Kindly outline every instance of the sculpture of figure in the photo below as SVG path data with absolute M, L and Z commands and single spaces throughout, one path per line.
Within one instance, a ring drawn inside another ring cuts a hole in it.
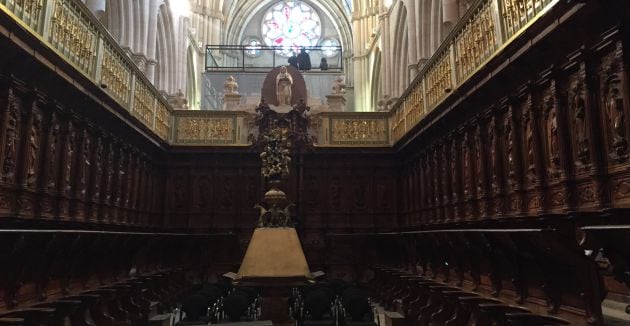
M 101 139 L 98 140 L 96 147 L 95 162 L 95 166 L 94 173 L 95 171 L 94 182 L 94 188 L 92 196 L 93 201 L 97 201 L 100 197 L 100 187 L 102 175 L 102 164 L 101 162 L 103 153 L 103 145 Z
M 6 137 L 4 155 L 5 155 L 2 174 L 3 174 L 3 179 L 7 181 L 12 181 L 14 177 L 14 171 L 16 163 L 17 147 L 17 140 L 18 114 L 16 110 L 11 110 L 7 124 L 6 131 Z
M 334 81 L 334 82 L 332 86 L 332 93 L 333 95 L 337 95 L 344 94 L 345 92 L 345 84 L 342 76 L 337 76 L 337 77 Z
M 72 161 L 74 156 L 75 144 L 75 138 L 76 134 L 71 123 L 68 128 L 68 135 L 65 155 L 64 159 L 63 174 L 63 188 L 66 193 L 69 193 L 71 186 L 71 182 L 70 177 L 71 179 Z
M 224 94 L 238 94 L 238 84 L 236 81 L 235 77 L 234 77 L 230 75 L 226 79 L 225 83 L 224 84 Z
M 588 163 L 589 159 L 588 139 L 586 135 L 587 131 L 586 120 L 586 104 L 582 93 L 583 87 L 583 82 L 578 82 L 573 88 L 572 104 L 574 112 L 574 120 L 577 148 L 577 155 L 581 162 L 584 164 Z
M 39 137 L 40 117 L 35 114 L 31 128 L 29 138 L 28 157 L 27 180 L 27 184 L 30 186 L 34 186 L 36 181 L 37 159 L 39 148 Z
M 311 63 L 310 56 L 306 51 L 304 48 L 301 48 L 300 52 L 297 56 L 298 63 L 299 67 L 299 69 L 304 71 L 311 70 Z
M 54 189 L 56 184 L 56 173 L 55 175 L 57 156 L 57 145 L 59 130 L 59 126 L 53 113 L 51 124 L 51 128 L 49 136 L 49 149 L 47 171 L 47 175 L 48 181 L 47 185 L 50 190 Z
M 303 98 L 302 98 L 298 101 L 300 102 L 296 105 L 295 105 L 293 109 L 299 112 L 302 117 L 306 117 L 306 112 L 310 111 L 310 107 L 306 105 Z
M 288 71 L 286 66 L 282 66 L 280 72 L 276 77 L 276 92 L 279 106 L 291 105 L 292 93 L 292 89 L 293 79 L 291 75 Z
M 614 149 L 618 156 L 625 153 L 626 147 L 624 124 L 623 101 L 619 93 L 619 82 L 617 78 L 613 76 L 608 82 L 608 88 L 606 103 L 606 111 L 611 129 L 613 133 L 612 142 Z
M 188 102 L 185 96 L 181 90 L 180 88 L 173 96 L 169 96 L 168 99 L 169 104 L 175 109 L 182 110 L 187 110 L 188 108 Z

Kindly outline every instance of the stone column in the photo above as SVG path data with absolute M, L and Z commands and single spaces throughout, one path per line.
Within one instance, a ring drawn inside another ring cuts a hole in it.
M 407 0 L 407 11 L 408 15 L 407 19 L 408 29 L 408 62 L 410 73 L 409 80 L 405 82 L 409 83 L 416 76 L 418 71 L 417 64 L 418 59 L 417 56 L 417 46 L 418 38 L 416 32 L 416 26 L 417 22 L 416 13 L 416 8 L 415 0 Z M 404 85 L 405 88 L 408 85 Z
M 99 21 L 103 22 L 105 17 L 106 4 L 106 0 L 86 0 L 88 1 L 84 1 L 84 2 L 91 12 L 97 17 Z
M 155 73 L 155 68 L 157 64 L 156 57 L 157 28 L 158 0 L 150 0 L 149 7 L 148 31 L 146 49 L 145 51 L 147 60 L 146 64 L 145 73 L 150 82 L 154 83 Z
M 459 18 L 459 7 L 458 0 L 442 0 L 443 8 L 443 25 L 445 26 L 447 31 L 448 31 L 458 22 Z
M 240 104 L 241 99 L 242 95 L 237 93 L 235 94 L 224 94 L 224 105 L 223 110 L 236 110 Z
M 329 111 L 340 112 L 341 112 L 345 111 L 346 100 L 343 94 L 332 94 L 330 95 L 326 95 L 327 101 L 327 103 Z

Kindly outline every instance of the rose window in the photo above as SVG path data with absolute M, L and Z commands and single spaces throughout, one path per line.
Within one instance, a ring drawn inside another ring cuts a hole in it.
M 274 5 L 265 13 L 262 24 L 262 34 L 266 45 L 273 46 L 282 47 L 277 53 L 286 57 L 290 56 L 294 53 L 299 53 L 299 48 L 304 47 L 317 46 L 321 36 L 321 21 L 315 10 L 310 6 L 300 1 L 283 1 Z

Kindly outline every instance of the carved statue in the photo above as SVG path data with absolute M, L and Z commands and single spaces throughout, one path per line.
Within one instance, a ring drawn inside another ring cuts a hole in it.
M 17 140 L 18 114 L 16 108 L 12 108 L 9 114 L 9 117 L 7 123 L 5 135 L 6 139 L 5 141 L 4 160 L 2 170 L 2 174 L 3 180 L 8 181 L 13 181 L 15 174 L 15 170 L 17 150 Z
M 188 108 L 188 102 L 185 96 L 181 90 L 180 88 L 174 95 L 170 96 L 168 96 L 168 100 L 169 104 L 173 107 L 173 109 L 183 110 L 187 110 Z
M 345 94 L 345 87 L 346 85 L 342 76 L 337 76 L 337 77 L 334 81 L 332 87 L 332 94 L 334 95 L 338 95 Z
M 586 116 L 586 106 L 583 94 L 583 90 L 584 84 L 579 80 L 572 89 L 571 105 L 573 108 L 575 132 L 577 152 L 577 156 L 582 164 L 585 164 L 589 162 L 589 153 L 587 133 Z
M 48 180 L 47 185 L 49 190 L 53 190 L 56 185 L 56 176 L 55 169 L 56 171 L 57 153 L 57 144 L 59 132 L 59 125 L 56 119 L 56 115 L 53 113 L 51 120 L 51 127 L 49 139 L 49 149 L 47 171 L 47 176 Z
M 512 127 L 511 121 L 511 117 L 508 117 L 505 121 L 505 126 L 504 124 L 505 132 L 506 154 L 507 160 L 506 164 L 510 185 L 514 186 L 516 183 L 516 169 L 514 155 L 514 133 Z
M 36 181 L 36 176 L 39 147 L 39 140 L 41 120 L 41 116 L 35 113 L 34 112 L 33 121 L 29 135 L 28 160 L 28 164 L 27 171 L 26 182 L 28 186 L 34 186 Z
M 63 168 L 63 179 L 64 183 L 63 185 L 63 189 L 67 194 L 70 190 L 71 186 L 71 179 L 70 181 L 72 165 L 72 160 L 74 156 L 75 144 L 75 140 L 76 136 L 75 131 L 72 126 L 72 123 L 69 123 L 67 137 L 67 142 L 65 155 L 63 163 L 64 164 Z
M 236 81 L 235 77 L 234 77 L 230 75 L 226 79 L 225 83 L 224 84 L 224 94 L 238 94 L 238 84 Z
M 87 182 L 87 175 L 90 171 L 90 165 L 92 164 L 90 161 L 90 138 L 86 131 L 83 140 L 83 151 L 82 149 L 83 156 L 80 163 L 81 169 L 81 173 L 79 176 L 79 182 L 78 186 L 79 190 L 79 194 L 82 199 L 85 194 L 85 190 Z
M 523 114 L 524 115 L 523 119 L 526 138 L 527 161 L 528 171 L 532 180 L 535 175 L 535 169 L 534 146 L 534 142 L 533 123 L 530 110 L 526 110 Z
M 612 131 L 612 144 L 615 155 L 619 158 L 623 157 L 627 149 L 627 142 L 625 138 L 624 123 L 623 99 L 621 97 L 619 89 L 620 85 L 620 82 L 616 74 L 612 74 L 606 82 L 607 89 L 606 110 L 608 121 Z
M 559 150 L 558 139 L 557 116 L 555 106 L 552 98 L 548 98 L 545 102 L 547 115 L 547 136 L 549 156 L 550 162 L 552 167 L 555 168 L 559 166 Z
M 95 163 L 94 176 L 94 189 L 92 197 L 93 200 L 98 200 L 100 196 L 100 186 L 102 174 L 102 162 L 101 164 L 103 147 L 100 137 L 97 142 L 96 149 L 95 157 L 96 157 Z
M 288 71 L 286 66 L 282 66 L 280 72 L 276 77 L 276 93 L 278 101 L 279 106 L 287 105 L 291 105 L 292 96 L 292 92 L 293 78 Z

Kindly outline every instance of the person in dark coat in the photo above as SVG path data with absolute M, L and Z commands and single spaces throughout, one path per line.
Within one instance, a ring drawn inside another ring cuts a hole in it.
M 294 54 L 296 53 L 292 53 L 292 55 L 288 60 L 289 65 L 295 67 L 297 70 L 298 68 L 298 57 Z
M 310 70 L 311 68 L 311 62 L 309 54 L 307 53 L 306 52 L 304 48 L 303 47 L 297 57 L 299 68 L 299 69 L 304 71 L 306 70 Z
M 321 58 L 320 65 L 320 71 L 321 69 L 323 71 L 328 70 L 329 65 L 328 67 L 327 59 L 325 58 Z

